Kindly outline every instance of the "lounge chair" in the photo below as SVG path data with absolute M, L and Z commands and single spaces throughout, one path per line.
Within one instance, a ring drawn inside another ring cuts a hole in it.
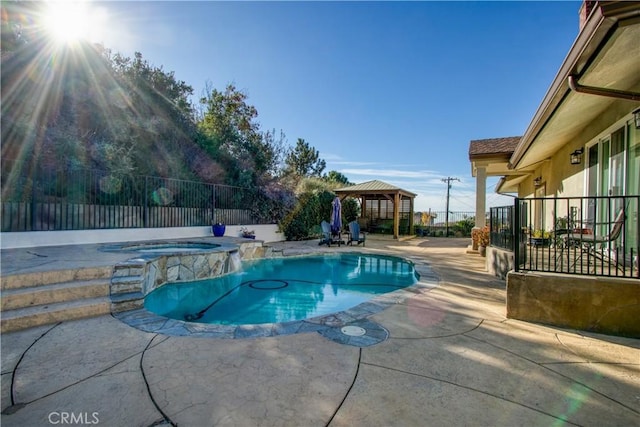
M 322 221 L 321 225 L 322 231 L 322 236 L 319 245 L 327 244 L 330 248 L 331 244 L 336 244 L 339 246 L 344 243 L 341 238 L 341 232 L 332 232 L 330 224 L 326 221 Z
M 362 243 L 364 247 L 366 238 L 365 234 L 360 232 L 360 227 L 358 221 L 353 221 L 348 224 L 349 230 L 349 238 L 346 245 L 350 245 L 354 242 L 358 244 Z
M 590 269 L 591 258 L 600 260 L 604 262 L 606 257 L 610 261 L 614 262 L 617 267 L 617 262 L 615 257 L 611 257 L 611 253 L 615 253 L 615 250 L 605 246 L 610 243 L 614 243 L 620 236 L 624 226 L 625 218 L 625 209 L 620 209 L 614 222 L 609 224 L 609 233 L 604 235 L 599 235 L 594 232 L 593 234 L 571 233 L 562 236 L 564 241 L 564 247 L 568 250 L 572 248 L 580 248 L 580 255 L 576 257 L 570 269 L 574 269 L 577 263 L 582 260 L 584 254 L 587 253 L 587 268 Z

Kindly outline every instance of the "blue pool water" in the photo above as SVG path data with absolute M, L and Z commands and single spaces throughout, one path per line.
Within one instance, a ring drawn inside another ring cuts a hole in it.
M 351 253 L 267 259 L 242 263 L 242 270 L 218 278 L 184 283 L 167 284 L 158 288 L 145 297 L 145 309 L 157 314 L 179 320 L 230 325 L 275 323 L 312 318 L 349 309 L 378 295 L 416 284 L 418 279 L 413 263 L 397 257 Z

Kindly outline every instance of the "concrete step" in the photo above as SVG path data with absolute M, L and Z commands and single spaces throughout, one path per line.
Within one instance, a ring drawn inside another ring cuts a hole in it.
M 123 293 L 116 295 L 111 295 L 111 312 L 116 313 L 142 308 L 144 305 L 144 295 L 140 292 L 131 292 L 127 293 Z
M 108 266 L 106 267 L 96 267 L 77 269 L 45 271 L 4 276 L 0 278 L 0 290 L 16 289 L 58 283 L 111 278 L 113 267 Z
M 97 279 L 81 281 L 58 283 L 13 289 L 3 290 L 0 299 L 0 308 L 3 312 L 8 310 L 12 310 L 40 305 L 46 305 L 61 302 L 109 296 L 109 279 Z
M 110 313 L 111 305 L 110 297 L 101 297 L 71 301 L 62 302 L 4 311 L 0 323 L 0 332 L 4 333 L 52 323 L 102 315 Z
M 123 293 L 138 292 L 142 291 L 144 284 L 144 276 L 121 276 L 119 277 L 112 277 L 111 282 L 110 294 L 115 295 Z

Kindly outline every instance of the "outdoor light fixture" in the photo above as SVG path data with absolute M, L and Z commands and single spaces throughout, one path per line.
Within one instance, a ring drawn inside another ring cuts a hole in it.
M 577 165 L 581 163 L 582 159 L 583 149 L 581 148 L 576 150 L 570 154 L 570 161 L 572 165 Z
M 640 129 L 640 108 L 639 108 L 632 112 L 634 120 L 636 129 Z
M 542 177 L 540 176 L 536 178 L 533 181 L 535 187 L 540 187 L 542 184 Z

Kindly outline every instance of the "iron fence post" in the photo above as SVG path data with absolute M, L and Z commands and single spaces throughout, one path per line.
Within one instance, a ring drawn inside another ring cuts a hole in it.
M 514 271 L 517 272 L 519 271 L 520 256 L 520 231 L 521 227 L 520 220 L 520 207 L 519 198 L 516 197 L 514 200 L 514 209 L 513 211 L 514 221 L 511 223 L 514 224 L 512 234 L 513 232 L 513 236 L 512 236 L 514 244 L 513 251 L 514 249 Z
M 146 228 L 148 227 L 149 217 L 148 191 L 148 176 L 145 176 L 144 194 L 143 215 L 143 227 Z

